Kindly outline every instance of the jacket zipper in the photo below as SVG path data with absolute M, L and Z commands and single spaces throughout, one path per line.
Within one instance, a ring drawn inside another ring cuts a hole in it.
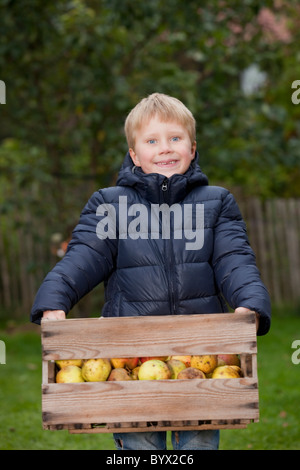
M 167 195 L 168 189 L 168 183 L 166 178 L 163 182 L 161 187 L 162 189 L 163 195 L 162 193 L 163 199 L 163 201 L 166 202 L 168 194 Z
M 174 315 L 176 311 L 175 300 L 175 292 L 174 285 L 175 287 L 174 271 L 173 267 L 174 263 L 174 256 L 172 247 L 172 243 L 171 239 L 169 240 L 164 240 L 165 249 L 166 257 L 166 272 L 168 280 L 169 286 L 169 296 L 170 314 Z M 163 200 L 165 204 L 168 200 L 168 181 L 169 180 L 165 179 L 162 184 Z

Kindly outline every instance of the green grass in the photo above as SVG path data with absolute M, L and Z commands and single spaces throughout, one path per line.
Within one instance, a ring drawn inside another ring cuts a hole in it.
M 15 450 L 77 450 L 114 450 L 112 434 L 85 435 L 72 435 L 65 431 L 43 431 L 41 425 L 41 351 L 39 331 L 19 331 L 8 333 L 3 325 L 0 335 L 0 339 L 6 342 L 6 364 L 0 364 L 0 405 L 1 409 L 0 432 L 0 449 Z M 274 317 L 272 327 L 268 335 L 258 338 L 258 364 L 260 399 L 260 422 L 251 424 L 247 429 L 221 431 L 220 450 L 269 449 L 274 450 L 300 449 L 300 420 L 299 403 L 300 365 L 294 365 L 291 360 L 293 340 L 300 339 L 300 317 L 279 315 Z

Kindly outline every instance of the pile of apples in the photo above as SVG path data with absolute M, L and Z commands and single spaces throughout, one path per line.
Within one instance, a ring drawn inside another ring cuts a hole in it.
M 203 355 L 156 357 L 112 358 L 101 358 L 82 360 L 59 360 L 55 361 L 59 369 L 56 375 L 56 383 L 69 383 L 88 382 L 111 381 L 138 380 L 190 379 L 223 378 L 239 378 L 243 376 L 241 368 L 239 355 L 233 354 L 224 354 L 220 355 Z

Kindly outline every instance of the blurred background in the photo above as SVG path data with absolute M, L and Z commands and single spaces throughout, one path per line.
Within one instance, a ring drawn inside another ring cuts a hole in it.
M 113 185 L 127 149 L 123 128 L 126 115 L 141 98 L 156 91 L 176 96 L 190 108 L 197 121 L 197 141 L 201 167 L 211 184 L 226 186 L 235 195 L 247 224 L 250 241 L 256 253 L 258 265 L 275 305 L 300 311 L 300 106 L 295 81 L 300 79 L 300 7 L 297 1 L 209 0 L 69 0 L 0 0 L 0 78 L 5 84 L 5 103 L 0 105 L 0 319 L 28 319 L 34 296 L 45 275 L 64 254 L 71 233 L 87 200 L 95 190 Z M 74 316 L 100 315 L 104 290 L 100 285 L 74 308 Z

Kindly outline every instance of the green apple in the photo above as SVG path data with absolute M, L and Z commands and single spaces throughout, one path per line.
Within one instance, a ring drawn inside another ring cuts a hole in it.
M 171 371 L 171 379 L 177 379 L 178 374 L 181 370 L 186 369 L 186 368 L 185 364 L 181 361 L 177 359 L 170 359 L 170 360 L 166 362 Z

